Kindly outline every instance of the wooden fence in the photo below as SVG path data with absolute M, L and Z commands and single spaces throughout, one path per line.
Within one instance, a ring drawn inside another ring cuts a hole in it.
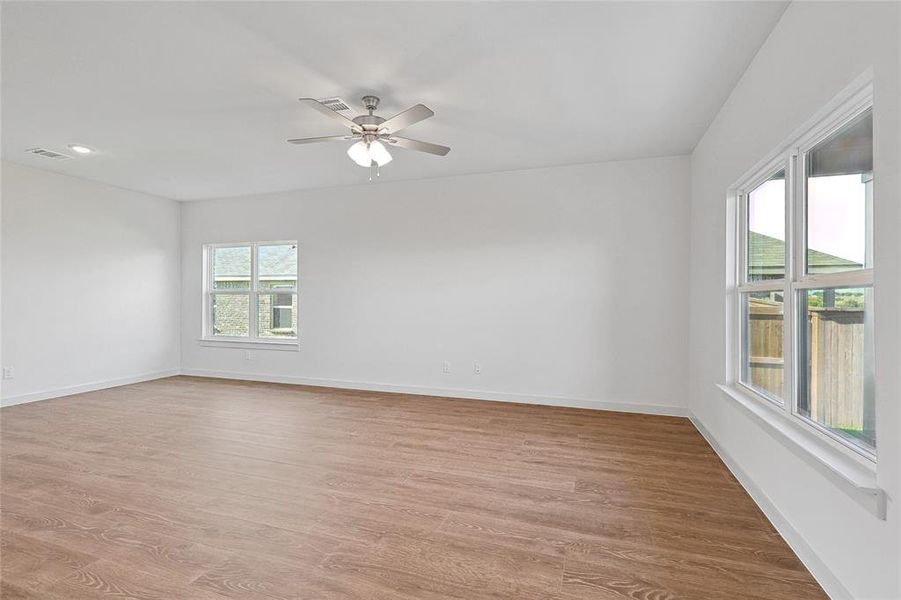
M 750 300 L 748 337 L 750 364 L 748 381 L 757 388 L 765 391 L 776 397 L 783 397 L 784 370 L 783 343 L 784 321 L 782 313 L 782 305 L 759 299 Z
M 820 423 L 829 427 L 853 430 L 864 430 L 863 358 L 864 354 L 864 312 L 862 308 L 826 308 L 810 307 L 808 320 L 810 347 L 809 357 L 810 367 L 809 389 L 810 397 L 810 417 Z M 752 299 L 749 308 L 749 372 L 746 379 L 756 387 L 779 397 L 783 396 L 784 368 L 783 346 L 784 324 L 781 305 L 761 299 Z
M 864 309 L 813 308 L 810 312 L 810 375 L 809 385 L 811 418 L 829 427 L 856 430 L 863 430 L 864 375 L 863 371 L 864 343 Z

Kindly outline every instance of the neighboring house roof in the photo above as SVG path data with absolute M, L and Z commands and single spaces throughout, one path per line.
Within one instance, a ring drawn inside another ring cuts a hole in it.
M 258 267 L 261 278 L 271 279 L 276 278 L 283 278 L 295 279 L 297 274 L 297 250 L 295 245 L 274 245 L 270 246 L 259 246 L 259 262 Z M 214 275 L 216 279 L 249 279 L 251 273 L 250 258 L 250 247 L 236 247 L 216 248 L 214 258 Z
M 785 266 L 785 244 L 782 240 L 751 231 L 749 238 L 749 258 L 750 274 L 782 278 Z M 816 250 L 809 250 L 808 263 L 811 267 L 816 267 L 817 272 L 823 272 L 840 271 L 861 268 L 861 264 Z

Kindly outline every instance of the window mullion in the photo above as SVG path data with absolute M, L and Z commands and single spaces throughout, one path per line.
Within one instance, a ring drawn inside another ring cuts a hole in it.
M 789 417 L 794 412 L 797 399 L 797 374 L 798 364 L 796 348 L 796 334 L 798 325 L 794 284 L 798 274 L 800 249 L 803 245 L 799 236 L 799 227 L 803 226 L 800 203 L 798 149 L 793 147 L 787 155 L 785 220 L 786 226 L 786 276 L 783 297 L 784 317 L 783 321 L 784 337 L 783 341 L 784 365 L 784 395 L 785 401 L 782 408 Z
M 251 291 L 250 289 L 249 331 L 251 339 L 258 339 L 258 320 L 255 316 L 258 314 L 259 296 L 259 267 L 258 263 L 259 245 L 255 243 L 251 245 Z
M 798 309 L 798 282 L 805 277 L 807 266 L 807 207 L 805 178 L 807 159 L 806 154 L 800 151 L 799 147 L 792 148 L 793 158 L 792 212 L 793 226 L 791 231 L 792 243 L 792 276 L 790 282 L 791 311 L 792 377 L 791 401 L 788 407 L 789 416 L 797 415 L 800 398 L 802 369 L 806 373 L 807 365 L 801 363 L 802 353 L 806 361 L 807 352 L 800 347 L 801 328 L 807 326 L 806 314 L 803 319 Z

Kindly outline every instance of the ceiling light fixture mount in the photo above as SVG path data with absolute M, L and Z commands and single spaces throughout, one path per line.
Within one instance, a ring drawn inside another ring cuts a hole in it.
M 382 166 L 392 161 L 392 156 L 385 145 L 391 145 L 412 150 L 443 156 L 450 151 L 449 147 L 414 140 L 396 135 L 398 131 L 434 115 L 433 111 L 424 105 L 419 104 L 396 115 L 387 120 L 375 114 L 380 102 L 379 97 L 372 95 L 362 96 L 361 101 L 367 112 L 352 119 L 347 118 L 320 101 L 310 98 L 299 98 L 300 102 L 337 121 L 350 129 L 350 135 L 345 135 L 288 139 L 289 144 L 304 144 L 328 141 L 356 141 L 347 151 L 348 156 L 358 165 L 369 168 Z

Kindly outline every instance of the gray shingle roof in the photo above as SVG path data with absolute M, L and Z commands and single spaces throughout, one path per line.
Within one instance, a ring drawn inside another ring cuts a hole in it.
M 259 269 L 260 277 L 273 278 L 296 278 L 297 250 L 296 245 L 272 245 L 270 246 L 259 246 Z M 249 278 L 251 273 L 251 257 L 250 246 L 237 247 L 215 248 L 214 253 L 214 275 L 215 279 Z
M 751 231 L 749 235 L 749 263 L 751 275 L 766 276 L 778 278 L 783 277 L 785 266 L 785 244 L 782 240 Z M 861 268 L 859 263 L 815 250 L 809 250 L 808 264 L 819 272 L 840 271 Z

